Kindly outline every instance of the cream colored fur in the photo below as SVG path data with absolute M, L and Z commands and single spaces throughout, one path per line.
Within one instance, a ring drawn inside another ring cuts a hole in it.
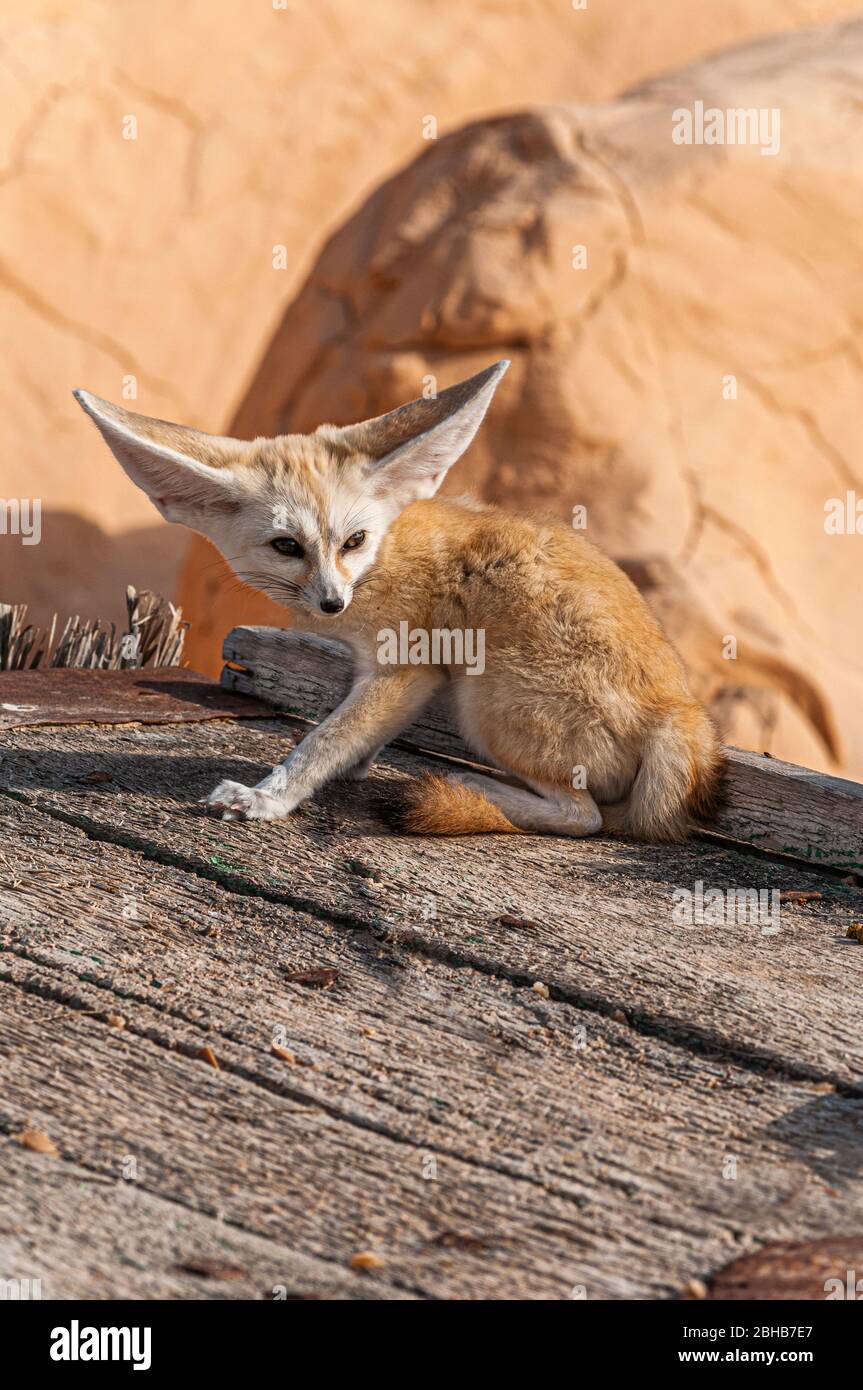
M 712 722 L 688 691 L 682 665 L 634 586 L 611 560 L 569 528 L 435 496 L 444 475 L 472 441 L 507 363 L 501 362 L 439 396 L 346 429 L 326 425 L 311 435 L 237 442 L 136 415 L 83 392 L 76 394 L 123 466 L 166 516 L 201 531 L 217 544 L 240 577 L 289 606 L 295 626 L 345 640 L 355 652 L 357 677 L 349 697 L 255 788 L 222 781 L 209 798 L 211 809 L 229 820 L 284 817 L 332 777 L 364 774 L 377 751 L 410 723 L 438 690 L 449 684 L 462 733 L 478 753 L 518 779 L 517 787 L 474 775 L 414 784 L 405 812 L 406 828 L 428 833 L 512 830 L 581 836 L 605 828 L 649 839 L 676 839 L 712 804 L 723 762 Z M 379 634 L 404 622 L 413 630 L 483 631 L 486 669 L 479 676 L 462 665 L 380 665 Z M 280 554 L 272 542 L 300 547 L 297 555 Z

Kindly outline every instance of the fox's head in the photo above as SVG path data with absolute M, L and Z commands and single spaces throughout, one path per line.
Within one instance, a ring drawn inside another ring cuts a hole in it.
M 244 441 L 212 435 L 128 411 L 81 390 L 74 393 L 133 482 L 145 491 L 165 519 L 196 529 L 215 543 L 240 578 L 286 605 L 301 605 L 313 612 L 334 615 L 349 605 L 357 583 L 373 564 L 381 541 L 396 516 L 412 502 L 434 496 L 447 472 L 472 442 L 508 361 L 503 360 L 433 398 L 416 400 L 387 414 L 347 427 L 323 425 L 310 435 L 288 435 Z

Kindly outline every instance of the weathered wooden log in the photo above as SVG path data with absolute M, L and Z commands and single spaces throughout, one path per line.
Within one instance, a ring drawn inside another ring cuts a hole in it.
M 212 718 L 222 700 L 265 716 L 273 707 L 180 679 L 195 717 L 180 726 L 113 728 L 89 702 L 74 725 L 0 730 L 0 1016 L 0 1230 L 15 1232 L 7 1274 L 44 1280 L 43 1297 L 228 1297 L 349 1297 L 355 1288 L 375 1297 L 568 1299 L 577 1284 L 592 1298 L 749 1297 L 825 1295 L 824 1280 L 787 1278 L 788 1270 L 846 1257 L 851 1246 L 795 1248 L 834 1234 L 863 1201 L 858 1142 L 863 1050 L 859 1022 L 863 951 L 847 934 L 860 915 L 860 892 L 800 864 L 740 853 L 732 844 L 659 845 L 523 836 L 418 839 L 385 832 L 375 794 L 432 764 L 412 751 L 393 751 L 364 785 L 334 784 L 282 821 L 214 822 L 199 804 L 225 776 L 253 783 L 286 752 L 298 730 L 279 718 Z M 674 902 L 701 879 L 730 905 L 719 922 L 678 921 Z M 68 690 L 67 672 L 32 672 L 45 705 L 57 711 Z M 740 891 L 780 898 L 781 921 L 738 911 Z M 86 684 L 149 685 L 147 672 L 68 673 Z M 766 1259 L 723 1270 L 744 1232 Z M 367 1271 L 352 1258 L 371 1250 L 385 1263 Z M 134 1181 L 117 1180 L 125 1159 L 136 1158 Z
M 811 865 L 863 873 L 863 784 L 823 774 L 758 753 L 727 747 L 728 775 L 726 804 L 705 829 L 756 848 L 805 860 Z M 314 721 L 320 720 L 338 704 L 351 684 L 351 654 L 344 644 L 275 628 L 238 627 L 229 633 L 222 648 L 226 664 L 221 683 L 230 690 L 253 695 L 278 709 Z M 482 762 L 462 738 L 452 720 L 446 691 L 405 730 L 400 741 L 443 757 Z
M 269 713 L 265 704 L 235 694 L 187 668 L 168 666 L 130 670 L 55 668 L 0 671 L 0 730 L 45 725 L 182 723 L 219 718 L 258 718 Z

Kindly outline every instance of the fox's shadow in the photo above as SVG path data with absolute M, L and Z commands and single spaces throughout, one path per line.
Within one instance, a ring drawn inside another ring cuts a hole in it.
M 161 753 L 122 749 L 67 750 L 31 747 L 4 751 L 0 765 L 0 791 L 15 795 L 43 792 L 63 794 L 66 812 L 76 808 L 83 816 L 117 798 L 142 796 L 173 808 L 178 815 L 207 815 L 202 804 L 221 780 L 233 780 L 252 787 L 271 771 L 273 763 L 227 749 L 222 754 L 202 756 L 190 751 Z M 795 865 L 791 881 L 788 866 L 737 847 L 697 839 L 673 845 L 628 841 L 603 835 L 579 841 L 525 835 L 509 840 L 509 856 L 519 863 L 539 837 L 544 840 L 546 859 L 555 841 L 559 848 L 562 871 L 568 876 L 588 872 L 597 881 L 627 878 L 638 893 L 647 881 L 674 887 L 700 878 L 717 886 L 732 884 L 737 888 L 786 887 L 824 889 L 818 873 Z M 406 776 L 430 765 L 390 745 L 376 761 L 367 781 L 334 780 L 283 821 L 255 823 L 314 837 L 323 848 L 348 839 L 394 835 L 388 808 L 389 794 Z M 285 729 L 284 756 L 289 752 L 297 732 L 282 723 L 267 721 L 268 731 Z M 830 895 L 843 900 L 854 891 L 834 882 Z M 444 774 L 452 768 L 435 761 L 434 770 Z

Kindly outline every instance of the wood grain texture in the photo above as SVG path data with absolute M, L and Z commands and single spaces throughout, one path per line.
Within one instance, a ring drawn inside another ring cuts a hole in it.
M 0 807 L 1 1134 L 0 1243 L 13 1277 L 43 1277 L 54 1296 L 268 1297 L 281 1285 L 295 1297 L 552 1298 L 665 1296 L 766 1241 L 812 1239 L 834 1228 L 863 1196 L 859 1159 L 861 1101 L 646 1035 L 630 1023 L 535 992 L 529 982 L 431 956 L 377 928 L 314 917 L 256 894 L 252 878 L 227 885 L 150 857 L 9 798 Z M 57 1159 L 28 1153 L 15 1140 L 26 1126 L 44 1131 L 58 1148 Z M 368 1276 L 349 1269 L 353 1253 L 377 1251 L 384 1265 Z M 296 983 L 316 970 L 334 975 L 329 989 Z M 218 1070 L 201 1057 L 210 1047 Z
M 561 999 L 610 1014 L 620 1011 L 643 1031 L 794 1075 L 861 1088 L 863 1055 L 858 1002 L 863 986 L 863 950 L 844 933 L 863 913 L 861 890 L 792 866 L 701 843 L 658 848 L 598 838 L 576 842 L 545 836 L 416 839 L 392 835 L 379 819 L 375 804 L 397 780 L 424 765 L 409 754 L 390 750 L 367 783 L 334 785 L 285 821 L 243 824 L 210 820 L 196 803 L 225 775 L 250 784 L 285 754 L 291 734 L 279 720 L 120 731 L 94 729 L 20 731 L 8 742 L 0 768 L 0 786 L 45 812 L 70 820 L 93 835 L 136 848 L 161 863 L 172 862 L 242 894 L 256 894 L 338 925 L 373 931 L 432 960 L 448 960 L 522 983 L 542 983 Z M 778 933 L 732 915 L 723 924 L 681 925 L 674 921 L 675 895 L 700 883 L 723 890 L 752 888 L 761 893 L 817 892 L 817 899 L 780 903 Z M 515 929 L 500 918 L 524 918 L 534 925 Z M 94 770 L 109 780 L 90 784 Z
M 42 725 L 188 722 L 205 719 L 255 717 L 269 712 L 268 707 L 252 697 L 236 694 L 186 668 L 171 667 L 124 671 L 75 669 L 0 671 L 0 729 Z
M 391 835 L 378 809 L 399 781 L 431 765 L 412 748 L 389 749 L 367 783 L 334 785 L 282 823 L 228 823 L 207 818 L 198 803 L 224 775 L 254 783 L 301 735 L 306 711 L 291 718 L 19 729 L 0 735 L 0 1244 L 4 1278 L 43 1278 L 47 1296 L 221 1298 L 479 1298 L 672 1297 L 697 1278 L 723 1297 L 718 1272 L 768 1245 L 819 1241 L 841 1231 L 863 1198 L 863 1047 L 858 1029 L 863 950 L 844 933 L 863 913 L 863 893 L 833 877 L 715 844 L 663 847 L 525 836 L 418 840 Z M 684 927 L 672 915 L 675 892 L 698 884 L 785 894 L 775 935 L 744 919 Z M 33 1152 L 19 1142 L 26 1129 L 46 1135 L 49 1153 Z M 364 1250 L 383 1262 L 365 1274 L 350 1264 Z
M 831 777 L 759 754 L 728 747 L 727 803 L 708 827 L 717 833 L 762 849 L 850 872 L 863 872 L 863 785 L 840 778 Z M 252 695 L 272 705 L 317 721 L 337 705 L 350 686 L 350 652 L 342 644 L 274 628 L 238 627 L 225 639 L 222 684 L 229 690 Z M 452 721 L 444 693 L 403 733 L 401 741 L 447 756 L 476 761 L 476 754 L 465 744 Z
M 0 1279 L 14 1281 L 31 1296 L 36 1279 L 42 1299 L 161 1299 L 180 1300 L 267 1299 L 401 1299 L 409 1297 L 381 1276 L 368 1281 L 329 1262 L 300 1254 L 291 1245 L 289 1232 L 284 1242 L 251 1234 L 228 1223 L 218 1212 L 208 1213 L 149 1190 L 144 1181 L 124 1179 L 115 1167 L 96 1171 L 65 1155 L 52 1161 L 24 1151 L 15 1138 L 0 1135 Z

